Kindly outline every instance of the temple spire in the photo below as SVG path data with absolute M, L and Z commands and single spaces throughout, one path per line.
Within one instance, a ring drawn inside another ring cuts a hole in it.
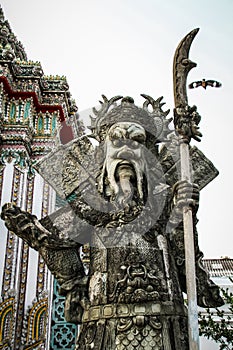
M 14 34 L 11 28 L 9 23 L 5 18 L 3 10 L 0 4 L 0 59 L 3 60 L 11 61 L 15 59 L 19 59 L 25 61 L 27 61 L 27 57 L 26 53 L 22 44 L 17 38 Z

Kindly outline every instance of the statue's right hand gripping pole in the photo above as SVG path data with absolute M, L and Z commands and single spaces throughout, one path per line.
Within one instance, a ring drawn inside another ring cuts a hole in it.
M 191 44 L 199 29 L 195 29 L 188 34 L 187 34 L 177 47 L 174 58 L 173 71 L 174 93 L 175 108 L 174 111 L 174 123 L 176 131 L 179 135 L 180 145 L 181 180 L 191 183 L 191 174 L 189 152 L 189 144 L 192 138 L 198 141 L 200 141 L 201 134 L 198 127 L 201 118 L 197 111 L 196 106 L 190 107 L 188 103 L 186 84 L 187 84 L 187 76 L 189 72 L 197 64 L 188 59 Z M 188 318 L 189 340 L 189 350 L 199 350 L 199 333 L 198 322 L 197 299 L 196 283 L 195 262 L 194 236 L 193 229 L 193 215 L 192 210 L 187 201 L 187 205 L 184 205 L 183 210 L 184 243 L 185 247 L 185 261 L 186 279 L 188 306 Z

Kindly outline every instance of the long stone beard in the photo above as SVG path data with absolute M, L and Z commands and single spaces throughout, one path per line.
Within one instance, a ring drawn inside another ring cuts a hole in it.
M 107 189 L 105 194 L 109 197 L 111 202 L 122 208 L 134 203 L 134 205 L 141 204 L 145 201 L 145 192 L 143 189 L 144 167 L 142 160 L 131 160 L 130 162 L 123 160 L 116 159 L 111 161 L 111 163 L 105 164 L 104 171 L 106 178 L 108 184 Z
M 135 174 L 133 168 L 128 164 L 121 164 L 117 166 L 116 173 L 116 178 L 119 189 L 116 197 L 116 201 L 119 205 L 124 207 L 132 201 L 136 191 L 135 184 Z

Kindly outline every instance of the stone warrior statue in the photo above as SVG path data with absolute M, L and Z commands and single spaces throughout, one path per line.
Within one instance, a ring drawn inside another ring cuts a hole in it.
M 190 147 L 190 153 L 193 179 L 192 183 L 180 180 L 180 166 L 178 136 L 168 126 L 172 119 L 166 119 L 169 112 L 162 109 L 162 97 L 155 100 L 151 96 L 141 95 L 146 99 L 142 107 L 137 107 L 131 97 L 115 97 L 109 100 L 104 95 L 100 110 L 93 109 L 94 115 L 91 125 L 92 134 L 72 141 L 64 146 L 60 146 L 39 162 L 36 167 L 38 171 L 67 203 L 61 209 L 47 217 L 40 220 L 10 203 L 3 206 L 2 215 L 7 227 L 23 239 L 33 248 L 39 251 L 51 272 L 58 280 L 60 287 L 60 293 L 66 297 L 65 314 L 67 321 L 81 324 L 80 330 L 76 345 L 77 350 L 118 350 L 129 349 L 188 350 L 187 313 L 183 298 L 186 288 L 184 241 L 183 236 L 182 207 L 187 204 L 191 206 L 193 215 L 197 290 L 198 304 L 204 307 L 220 306 L 223 302 L 219 294 L 219 289 L 209 278 L 202 264 L 202 254 L 198 246 L 198 237 L 196 229 L 199 191 L 217 175 L 217 171 L 211 162 L 195 147 Z M 90 247 L 90 265 L 88 270 L 84 268 L 80 256 L 81 246 L 88 243 Z M 91 136 L 99 142 L 95 148 L 90 141 Z M 194 136 L 198 134 L 197 128 L 193 127 Z

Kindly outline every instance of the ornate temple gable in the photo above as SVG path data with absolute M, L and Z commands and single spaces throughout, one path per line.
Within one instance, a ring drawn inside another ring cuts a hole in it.
M 15 148 L 26 152 L 27 157 L 31 159 L 37 159 L 50 151 L 54 147 L 54 142 L 64 144 L 76 137 L 82 135 L 84 129 L 82 123 L 77 117 L 77 106 L 69 91 L 69 86 L 64 76 L 45 76 L 40 63 L 28 60 L 22 45 L 13 33 L 8 22 L 4 18 L 2 9 L 0 7 L 0 97 L 1 101 L 0 108 L 1 121 L 0 126 L 1 135 L 0 142 L 3 149 L 11 149 L 13 153 Z M 73 116 L 76 115 L 77 119 L 74 123 Z
M 6 62 L 0 61 L 0 78 L 1 86 L 0 90 L 1 98 L 1 124 L 2 136 L 1 138 L 2 144 L 21 145 L 26 148 L 30 158 L 38 158 L 38 156 L 43 155 L 52 149 L 57 131 L 60 131 L 56 138 L 58 143 L 66 143 L 71 140 L 74 136 L 81 136 L 83 129 L 81 122 L 78 122 L 78 130 L 75 126 L 72 117 L 77 111 L 76 105 L 69 92 L 67 83 L 65 78 L 39 76 L 35 77 L 28 75 L 24 77 L 15 75 L 13 67 L 16 63 L 20 68 L 21 62 L 15 63 L 10 61 Z M 31 68 L 32 62 L 27 65 Z M 21 64 L 25 66 L 25 63 Z

